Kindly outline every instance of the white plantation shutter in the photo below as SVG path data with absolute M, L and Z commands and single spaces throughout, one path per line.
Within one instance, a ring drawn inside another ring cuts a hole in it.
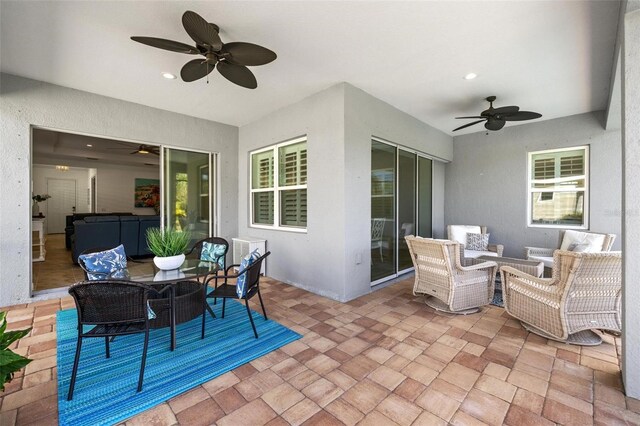
M 252 225 L 266 225 L 277 228 L 297 228 L 304 229 L 307 225 L 307 146 L 306 139 L 299 139 L 281 144 L 259 152 L 252 153 Z M 276 157 L 278 164 L 273 164 Z M 277 222 L 273 222 L 277 216 Z
M 534 225 L 545 225 L 583 228 L 587 224 L 585 207 L 587 203 L 588 159 L 588 146 L 572 148 L 535 152 L 529 154 L 530 180 L 529 192 L 530 212 L 529 224 Z

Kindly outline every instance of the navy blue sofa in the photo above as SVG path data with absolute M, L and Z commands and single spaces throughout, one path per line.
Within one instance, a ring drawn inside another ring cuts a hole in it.
M 139 216 L 131 215 L 113 216 L 89 216 L 73 222 L 74 228 L 74 233 L 72 237 L 72 247 L 71 254 L 73 262 L 77 264 L 77 258 L 84 251 L 91 248 L 108 247 L 114 247 L 123 243 L 127 255 L 132 257 L 147 256 L 151 254 L 146 243 L 146 230 L 151 227 L 160 227 L 160 217 L 155 215 L 149 216 Z

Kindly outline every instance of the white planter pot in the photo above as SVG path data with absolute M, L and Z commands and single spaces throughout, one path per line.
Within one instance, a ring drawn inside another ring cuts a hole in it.
M 153 258 L 154 263 L 159 269 L 164 270 L 171 270 L 179 268 L 185 260 L 185 255 L 183 254 L 167 257 L 161 257 L 157 256 Z

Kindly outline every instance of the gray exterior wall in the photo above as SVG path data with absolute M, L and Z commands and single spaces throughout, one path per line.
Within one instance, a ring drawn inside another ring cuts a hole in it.
M 451 137 L 415 118 L 349 84 L 345 84 L 345 134 L 346 166 L 345 215 L 347 240 L 344 249 L 343 257 L 347 260 L 345 274 L 347 278 L 345 285 L 345 299 L 351 299 L 370 291 L 371 237 L 371 142 L 372 136 L 448 161 L 452 158 L 453 150 Z M 434 160 L 433 201 L 433 232 L 438 236 L 444 227 L 444 168 L 442 163 Z M 357 265 L 358 254 L 363 261 Z
M 621 220 L 621 132 L 617 130 L 604 130 L 602 126 L 603 112 L 595 112 L 511 127 L 507 126 L 498 132 L 479 132 L 454 138 L 454 161 L 446 166 L 446 190 L 445 215 L 447 224 L 470 224 L 487 225 L 491 241 L 505 244 L 504 256 L 523 257 L 525 246 L 544 247 L 556 247 L 558 236 L 558 228 L 532 228 L 527 226 L 527 152 L 584 145 L 590 145 L 590 231 L 618 234 L 613 249 L 620 250 Z
M 0 196 L 2 203 L 0 210 L 0 306 L 27 302 L 30 298 L 31 264 L 30 255 L 31 199 L 30 176 L 31 154 L 30 129 L 31 125 L 112 138 L 121 138 L 143 142 L 210 151 L 219 153 L 221 218 L 220 218 L 221 236 L 230 237 L 237 233 L 237 200 L 238 189 L 236 168 L 238 131 L 237 127 L 200 119 L 80 91 L 1 73 L 0 78 Z
M 370 292 L 370 202 L 371 137 L 376 136 L 448 160 L 452 154 L 451 137 L 348 84 L 342 83 L 240 128 L 238 164 L 239 172 L 239 235 L 266 238 L 268 248 L 273 254 L 268 260 L 268 275 L 272 277 L 343 302 Z M 299 233 L 251 228 L 249 224 L 249 151 L 271 145 L 307 134 L 308 146 L 308 226 L 306 234 Z M 434 188 L 439 204 L 434 206 L 434 216 L 440 221 L 434 227 L 441 230 L 444 225 L 443 221 L 444 167 L 435 167 L 437 178 L 433 180 L 442 188 Z
M 636 1 L 631 5 L 635 8 L 626 14 L 624 22 L 623 69 L 623 136 L 624 140 L 623 157 L 623 178 L 624 186 L 623 209 L 624 213 L 623 270 L 623 281 L 622 312 L 623 316 L 622 355 L 622 374 L 626 395 L 637 399 L 640 398 L 640 310 L 636 307 L 640 298 L 640 287 L 637 282 L 640 275 L 639 248 L 637 243 L 640 239 L 640 104 L 640 40 L 640 2 Z

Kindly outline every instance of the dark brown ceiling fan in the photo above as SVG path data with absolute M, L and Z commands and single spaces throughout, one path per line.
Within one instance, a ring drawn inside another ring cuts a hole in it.
M 503 128 L 507 121 L 521 121 L 534 119 L 542 117 L 542 115 L 538 113 L 529 111 L 520 111 L 518 106 L 510 106 L 495 108 L 493 108 L 493 103 L 496 99 L 496 96 L 490 96 L 485 99 L 491 104 L 489 108 L 481 112 L 479 116 L 456 117 L 456 119 L 480 119 L 480 120 L 469 123 L 452 130 L 455 131 L 460 130 L 482 122 L 485 122 L 484 126 L 487 130 L 496 131 Z
M 160 38 L 135 36 L 130 38 L 134 41 L 157 48 L 181 53 L 204 56 L 204 58 L 194 59 L 183 66 L 180 73 L 182 79 L 186 82 L 191 82 L 207 76 L 215 67 L 228 80 L 243 87 L 253 89 L 257 87 L 257 82 L 255 76 L 247 67 L 267 64 L 276 59 L 277 55 L 272 51 L 256 44 L 241 42 L 222 43 L 219 34 L 219 26 L 208 22 L 195 12 L 187 11 L 182 15 L 182 22 L 186 31 L 197 45 L 193 46 L 184 43 Z
M 143 154 L 141 155 L 151 154 L 159 156 L 160 154 L 158 147 L 154 146 L 141 144 L 138 147 L 135 151 L 129 153 L 132 154 Z M 131 149 L 131 147 L 110 147 L 112 148 L 107 148 L 110 149 Z

